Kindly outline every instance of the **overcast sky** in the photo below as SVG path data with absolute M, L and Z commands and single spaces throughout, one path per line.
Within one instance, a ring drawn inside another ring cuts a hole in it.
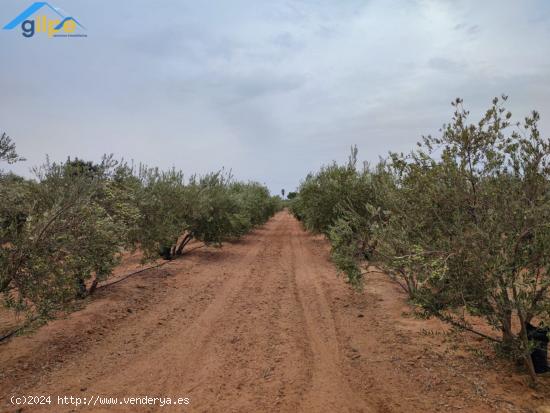
M 12 168 L 27 175 L 30 167 L 46 159 L 63 160 L 69 155 L 97 161 L 104 152 L 165 168 L 175 166 L 188 174 L 228 167 L 239 178 L 257 180 L 268 185 L 273 192 L 293 190 L 307 173 L 332 160 L 346 160 L 351 144 L 358 144 L 362 160 L 375 161 L 389 151 L 409 151 L 422 134 L 435 133 L 452 115 L 451 100 L 460 95 L 477 119 L 494 95 L 510 94 L 509 106 L 519 120 L 533 108 L 541 111 L 543 133 L 550 131 L 550 1 L 544 0 L 291 0 L 157 1 L 51 0 L 53 4 L 85 25 L 87 38 L 47 38 L 40 34 L 24 39 L 20 30 L 0 31 L 0 129 L 13 137 L 27 161 Z M 32 1 L 1 0 L 0 28 L 25 9 Z

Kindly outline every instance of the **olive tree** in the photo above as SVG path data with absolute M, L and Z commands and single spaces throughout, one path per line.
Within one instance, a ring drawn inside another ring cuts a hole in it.
M 538 128 L 539 113 L 533 112 L 521 122 L 512 123 L 512 115 L 503 105 L 508 98 L 496 99 L 478 122 L 472 124 L 460 98 L 453 103 L 455 111 L 451 122 L 442 128 L 440 137 L 424 136 L 417 149 L 407 155 L 393 153 L 374 170 L 356 171 L 353 152 L 348 166 L 330 165 L 307 177 L 300 187 L 299 193 L 291 202 L 291 210 L 311 230 L 327 234 L 332 244 L 332 257 L 338 268 L 348 275 L 348 280 L 357 284 L 373 262 L 395 279 L 427 315 L 434 315 L 458 327 L 495 339 L 475 329 L 469 321 L 471 316 L 483 318 L 501 334 L 501 349 L 524 359 L 530 373 L 535 376 L 529 355 L 533 347 L 526 332 L 530 322 L 548 323 L 550 316 L 550 141 L 542 137 Z
M 76 297 L 81 297 L 93 291 L 98 282 L 107 277 L 118 262 L 127 238 L 127 222 L 122 217 L 128 218 L 137 212 L 131 204 L 114 198 L 115 185 L 114 178 L 118 164 L 107 157 L 98 165 L 77 160 L 60 163 L 47 162 L 35 170 L 37 181 L 4 187 L 12 198 L 23 197 L 22 208 L 23 220 L 16 230 L 12 230 L 2 246 L 0 273 L 7 304 L 18 309 L 32 310 L 44 315 L 61 308 Z
M 339 165 L 335 162 L 322 168 L 316 173 L 310 173 L 300 185 L 298 196 L 292 201 L 291 209 L 295 216 L 304 223 L 305 227 L 311 231 L 328 234 L 330 228 L 339 216 L 341 208 L 344 203 L 350 205 L 355 204 L 351 198 L 355 196 L 358 185 L 358 175 L 356 167 L 357 161 L 357 148 L 353 147 L 347 165 Z
M 502 106 L 504 98 L 496 100 L 478 123 L 468 123 L 469 112 L 464 109 L 460 99 L 454 102 L 455 112 L 451 123 L 444 126 L 441 138 L 425 137 L 417 151 L 407 157 L 393 156 L 393 167 L 400 171 L 397 199 L 388 222 L 382 229 L 378 251 L 381 264 L 401 274 L 402 278 L 413 280 L 412 295 L 426 311 L 456 325 L 471 329 L 465 314 L 483 317 L 496 329 L 501 332 L 504 348 L 518 352 L 524 359 L 530 372 L 534 374 L 529 354 L 532 348 L 527 335 L 526 324 L 532 320 L 547 321 L 549 316 L 550 216 L 550 142 L 541 136 L 537 126 L 539 115 L 535 111 L 521 123 L 511 124 L 512 114 Z M 519 330 L 512 329 L 516 318 Z
M 140 184 L 137 188 L 137 193 L 135 197 L 137 207 L 139 211 L 138 230 L 134 235 L 135 242 L 143 251 L 145 260 L 154 260 L 160 255 L 167 259 L 171 259 L 178 240 L 185 229 L 185 186 L 183 173 L 174 169 L 164 172 L 156 168 L 149 168 L 141 167 L 138 173 Z
M 366 270 L 361 267 L 368 267 L 368 263 L 374 259 L 373 255 L 377 248 L 378 241 L 377 232 L 380 223 L 388 213 L 384 208 L 384 201 L 393 190 L 393 181 L 392 176 L 385 168 L 385 163 L 381 162 L 374 169 L 364 168 L 362 172 L 357 172 L 355 183 L 347 188 L 347 194 L 343 202 L 337 206 L 337 217 L 329 228 L 328 237 L 331 243 L 331 254 L 334 264 L 347 276 L 347 281 L 356 287 L 361 287 Z
M 221 245 L 224 241 L 241 236 L 255 226 L 264 222 L 277 210 L 277 205 L 265 187 L 255 183 L 247 184 L 233 181 L 232 176 L 221 171 L 200 176 L 194 175 L 186 182 L 182 173 L 175 170 L 161 172 L 156 169 L 143 169 L 140 175 L 142 185 L 136 198 L 140 212 L 139 229 L 135 238 L 137 244 L 145 252 L 145 259 L 156 259 L 160 253 L 166 260 L 183 254 L 186 246 L 194 239 L 209 245 Z
M 256 183 L 242 183 L 233 181 L 231 175 L 222 171 L 201 176 L 192 176 L 186 183 L 182 171 L 140 167 L 137 172 L 123 161 L 116 161 L 110 156 L 105 156 L 100 163 L 72 159 L 59 163 L 47 161 L 43 166 L 34 169 L 36 179 L 30 180 L 11 174 L 0 174 L 0 292 L 7 306 L 50 317 L 56 310 L 64 308 L 76 298 L 82 298 L 92 293 L 100 282 L 109 276 L 125 251 L 141 248 L 145 260 L 154 260 L 161 256 L 168 258 L 182 254 L 187 244 L 193 239 L 207 244 L 220 245 L 224 241 L 241 236 L 254 227 L 266 221 L 280 206 L 279 197 L 271 197 L 267 188 Z M 0 139 L 0 160 L 11 163 L 21 160 L 11 139 L 4 134 Z
M 10 164 L 17 163 L 15 162 L 26 160 L 19 156 L 16 150 L 15 144 L 11 138 L 4 132 L 0 137 L 0 161 L 4 161 Z

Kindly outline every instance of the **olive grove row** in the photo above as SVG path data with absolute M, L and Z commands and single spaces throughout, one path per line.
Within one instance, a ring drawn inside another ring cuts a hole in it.
M 28 179 L 9 173 L 0 173 L 0 293 L 8 306 L 34 314 L 49 315 L 77 298 L 91 294 L 100 282 L 108 277 L 119 262 L 123 252 L 141 249 L 145 261 L 152 261 L 161 257 L 169 259 L 183 254 L 187 245 L 193 240 L 216 245 L 244 234 L 254 227 L 263 223 L 281 207 L 280 199 L 270 195 L 266 187 L 255 182 L 247 183 L 235 181 L 229 174 L 222 171 L 184 179 L 183 173 L 174 169 L 163 171 L 156 168 L 134 167 L 106 155 L 99 164 L 75 159 L 60 163 L 48 162 L 34 169 L 35 179 Z M 4 133 L 0 139 L 0 161 L 13 163 L 21 160 L 11 139 Z
M 458 98 L 453 104 L 455 110 L 451 122 L 443 126 L 440 137 L 424 136 L 417 148 L 408 154 L 392 153 L 374 167 L 357 167 L 357 149 L 353 148 L 347 165 L 331 164 L 306 177 L 291 203 L 292 212 L 311 230 L 326 234 L 331 241 L 333 261 L 353 285 L 360 285 L 373 264 L 393 277 L 428 316 L 436 316 L 456 326 L 479 333 L 471 324 L 472 317 L 481 317 L 499 333 L 499 346 L 507 353 L 524 359 L 531 374 L 534 366 L 528 356 L 534 345 L 527 335 L 531 323 L 549 323 L 550 316 L 550 140 L 542 138 L 537 125 L 540 116 L 535 111 L 521 122 L 513 122 L 511 113 L 503 106 L 508 98 L 495 99 L 480 121 L 471 122 L 469 113 Z

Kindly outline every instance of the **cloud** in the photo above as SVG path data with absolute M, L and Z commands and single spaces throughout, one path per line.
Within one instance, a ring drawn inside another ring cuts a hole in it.
M 485 109 L 494 95 L 509 93 L 511 109 L 520 117 L 535 107 L 541 111 L 543 133 L 550 124 L 549 82 L 550 62 L 546 42 L 550 34 L 550 5 L 542 0 L 511 1 L 393 0 L 350 0 L 342 3 L 326 0 L 289 0 L 281 2 L 236 1 L 212 3 L 170 0 L 156 4 L 143 0 L 128 3 L 74 0 L 70 2 L 60 0 L 56 3 L 77 17 L 88 29 L 88 39 L 26 39 L 14 32 L 0 32 L 0 128 L 14 137 L 28 163 L 14 166 L 19 173 L 42 161 L 46 152 L 54 159 L 64 159 L 67 155 L 98 159 L 105 152 L 163 167 L 177 166 L 189 174 L 227 166 L 238 177 L 266 182 L 274 192 L 293 189 L 306 173 L 333 159 L 345 160 L 351 144 L 358 144 L 362 157 L 373 162 L 390 150 L 409 150 L 422 134 L 433 133 L 451 116 L 450 101 L 461 95 L 475 116 Z M 15 16 L 21 7 L 17 0 L 5 0 L 0 6 L 0 16 Z

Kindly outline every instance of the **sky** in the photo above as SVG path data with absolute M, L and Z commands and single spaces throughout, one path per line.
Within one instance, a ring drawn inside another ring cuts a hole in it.
M 176 167 L 189 175 L 226 168 L 238 179 L 263 182 L 275 193 L 294 190 L 306 174 L 333 160 L 344 162 L 352 145 L 358 145 L 360 160 L 375 162 L 390 151 L 409 152 L 422 135 L 434 134 L 452 117 L 451 101 L 460 96 L 476 121 L 497 95 L 509 94 L 508 107 L 519 121 L 533 109 L 540 111 L 542 134 L 550 132 L 550 1 L 544 0 L 299 0 L 156 1 L 54 0 L 50 3 L 85 26 L 87 38 L 49 38 L 43 32 L 26 39 L 19 28 L 0 31 L 0 130 L 11 136 L 27 161 L 10 167 L 13 171 L 28 176 L 30 168 L 49 159 L 63 161 L 69 156 L 98 161 L 104 153 L 162 168 Z M 1 0 L 0 5 L 0 28 L 31 5 L 32 1 Z M 54 19 L 51 12 L 38 12 Z

